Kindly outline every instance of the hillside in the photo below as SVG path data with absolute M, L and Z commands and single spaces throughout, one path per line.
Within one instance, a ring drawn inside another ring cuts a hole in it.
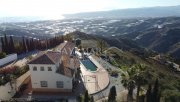
M 161 95 L 163 100 L 162 101 L 162 102 L 169 100 L 168 102 L 171 102 L 173 101 L 171 100 L 176 99 L 178 100 L 174 101 L 173 102 L 178 102 L 180 95 L 180 91 L 179 87 L 180 83 L 180 74 L 173 72 L 168 66 L 164 65 L 161 64 L 154 60 L 150 58 L 143 59 L 140 57 L 128 51 L 123 51 L 123 52 L 116 49 L 111 49 L 110 51 L 109 49 L 110 60 L 111 58 L 110 62 L 114 65 L 117 66 L 121 69 L 123 69 L 124 66 L 129 66 L 129 67 L 135 63 L 140 63 L 144 64 L 148 66 L 145 72 L 144 76 L 148 81 L 149 83 L 153 83 L 156 78 L 158 78 L 160 83 L 160 89 L 162 93 Z M 146 84 L 143 89 L 147 89 L 147 88 Z M 115 62 L 117 63 L 114 63 Z
M 99 42 L 97 41 L 104 40 L 109 46 L 108 45 L 106 49 L 109 49 L 106 53 L 108 57 L 102 57 L 103 59 L 106 58 L 107 61 L 113 65 L 121 69 L 125 66 L 131 67 L 134 64 L 139 63 L 147 65 L 147 68 L 145 72 L 144 76 L 148 81 L 148 82 L 153 84 L 154 80 L 157 78 L 159 79 L 160 83 L 160 89 L 162 93 L 162 99 L 169 100 L 171 100 L 171 98 L 178 98 L 180 95 L 179 91 L 180 79 L 180 75 L 179 73 L 174 71 L 168 66 L 164 64 L 162 64 L 155 60 L 151 58 L 152 54 L 151 51 L 145 50 L 142 48 L 136 45 L 137 44 L 133 41 L 125 39 L 126 38 L 119 39 L 103 37 L 95 35 L 88 34 L 77 31 L 75 32 L 71 32 L 73 33 L 69 34 L 75 38 L 79 38 L 82 39 L 82 44 L 80 45 L 85 45 L 82 47 L 86 48 L 90 47 L 92 44 L 95 45 Z M 147 89 L 147 85 L 146 85 L 142 87 L 144 88 L 142 89 Z M 87 44 L 83 44 L 86 42 L 90 42 L 88 41 L 93 41 Z M 144 56 L 144 53 L 146 54 L 150 53 L 148 54 L 150 55 Z M 142 52 L 140 53 L 136 54 L 138 52 Z M 105 53 L 102 54 L 102 55 L 103 56 Z M 116 47 L 118 48 L 113 48 Z M 136 49 L 137 52 L 135 50 Z
M 91 34 L 87 34 L 83 32 L 77 31 L 75 31 L 71 33 L 68 34 L 74 38 L 74 39 L 79 38 L 86 41 L 87 40 L 92 40 L 96 41 L 103 40 L 110 46 L 118 47 L 119 48 L 125 50 L 134 50 L 143 51 L 144 49 L 142 47 L 138 46 L 138 45 L 135 41 L 125 38 L 117 38 L 109 37 L 105 37 L 98 35 Z
M 146 26 L 142 27 L 144 25 L 142 24 L 141 24 L 135 27 L 134 29 L 138 29 L 140 26 L 142 29 L 143 30 L 139 30 L 132 33 L 126 34 L 128 35 L 123 35 L 124 38 L 125 37 L 132 39 L 140 45 L 149 49 L 151 49 L 160 53 L 164 53 L 169 54 L 176 58 L 180 58 L 179 52 L 180 48 L 179 46 L 180 38 L 180 33 L 179 35 L 180 29 L 180 22 L 179 18 L 164 18 L 160 19 L 160 18 L 158 19 L 152 19 L 146 20 Z M 119 35 L 120 39 L 122 36 L 120 36 Z M 153 24 L 155 25 L 152 25 Z M 155 27 L 152 27 L 153 26 Z
M 13 35 L 17 37 L 22 36 L 29 37 L 27 38 L 43 39 L 47 39 L 60 35 L 64 35 L 77 30 L 89 34 L 93 35 L 97 35 L 102 38 L 113 44 L 114 44 L 120 48 L 123 48 L 128 49 L 129 43 L 131 48 L 133 48 L 137 46 L 140 46 L 160 53 L 172 55 L 174 57 L 178 59 L 180 59 L 180 51 L 179 46 L 180 38 L 179 40 L 180 34 L 179 35 L 180 23 L 180 17 L 164 17 L 160 18 L 142 18 L 122 19 L 118 18 L 114 19 L 113 18 L 109 19 L 108 18 L 90 19 L 68 19 L 53 21 L 44 21 L 34 22 L 16 23 L 12 23 L 0 24 L 0 36 L 1 36 L 5 33 L 8 35 Z M 124 43 L 122 44 L 117 44 L 119 43 Z M 97 37 L 93 37 L 93 39 L 95 38 Z M 112 43 L 112 39 L 114 39 Z

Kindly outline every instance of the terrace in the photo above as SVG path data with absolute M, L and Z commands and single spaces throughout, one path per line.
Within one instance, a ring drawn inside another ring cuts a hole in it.
M 91 71 L 87 70 L 86 66 L 85 66 L 81 63 L 80 67 L 81 69 L 82 74 L 81 76 L 85 86 L 89 93 L 90 94 L 94 94 L 100 92 L 104 89 L 109 85 L 109 77 L 108 72 L 102 67 L 103 66 L 96 61 L 98 60 L 95 60 L 95 56 L 91 55 L 93 56 L 89 56 L 89 58 L 96 67 L 97 65 L 97 70 L 95 71 Z

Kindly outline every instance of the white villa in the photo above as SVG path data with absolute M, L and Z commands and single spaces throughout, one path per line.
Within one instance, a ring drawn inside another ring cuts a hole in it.
M 69 42 L 65 42 L 56 48 L 57 51 L 52 51 L 42 52 L 37 55 L 37 57 L 32 60 L 28 63 L 30 70 L 31 75 L 32 91 L 44 92 L 72 92 L 73 86 L 73 84 L 75 80 L 75 75 L 77 71 L 77 68 L 79 68 L 79 64 L 78 60 L 74 55 L 74 47 L 75 47 L 74 43 Z

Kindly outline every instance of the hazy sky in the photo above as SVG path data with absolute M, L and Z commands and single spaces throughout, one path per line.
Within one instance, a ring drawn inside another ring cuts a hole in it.
M 167 6 L 180 5 L 180 0 L 0 0 L 0 17 L 17 16 L 44 16 L 52 18 L 57 18 L 61 17 L 61 14 L 65 14 L 82 12 L 99 11 L 115 9 L 130 8 L 146 7 L 159 6 Z

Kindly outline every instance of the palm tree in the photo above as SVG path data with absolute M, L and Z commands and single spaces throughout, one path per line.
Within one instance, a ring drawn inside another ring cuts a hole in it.
M 134 81 L 135 79 L 135 83 L 137 87 L 137 93 L 136 98 L 136 102 L 139 102 L 139 93 L 141 89 L 141 86 L 145 85 L 146 83 L 147 85 L 147 81 L 142 75 L 138 74 L 140 75 L 136 75 Z
M 132 67 L 137 71 L 134 72 L 136 72 L 134 76 L 134 78 L 137 88 L 136 102 L 139 102 L 139 93 L 142 85 L 143 85 L 147 84 L 147 80 L 145 79 L 144 75 L 143 75 L 146 68 L 147 67 L 143 64 L 136 64 Z
M 104 49 L 107 47 L 107 43 L 103 40 L 98 40 L 97 45 L 100 49 L 100 53 L 102 54 Z
M 137 94 L 136 98 L 137 96 L 137 102 L 139 98 L 139 93 L 142 85 L 146 84 L 147 80 L 146 82 L 145 77 L 143 77 L 143 72 L 145 71 L 146 67 L 145 65 L 141 64 L 136 64 L 131 67 L 132 68 L 125 67 L 122 69 L 126 70 L 126 73 L 121 74 L 122 78 L 121 82 L 126 89 L 128 89 L 128 93 L 127 100 L 128 102 L 132 102 L 133 100 L 133 91 L 137 85 Z
M 132 71 L 131 68 L 127 68 L 127 72 L 125 73 L 123 73 L 121 74 L 122 78 L 121 82 L 126 89 L 128 90 L 127 101 L 129 102 L 133 102 L 133 91 L 135 88 L 135 82 L 133 78 L 134 74 L 135 74 L 133 69 Z

